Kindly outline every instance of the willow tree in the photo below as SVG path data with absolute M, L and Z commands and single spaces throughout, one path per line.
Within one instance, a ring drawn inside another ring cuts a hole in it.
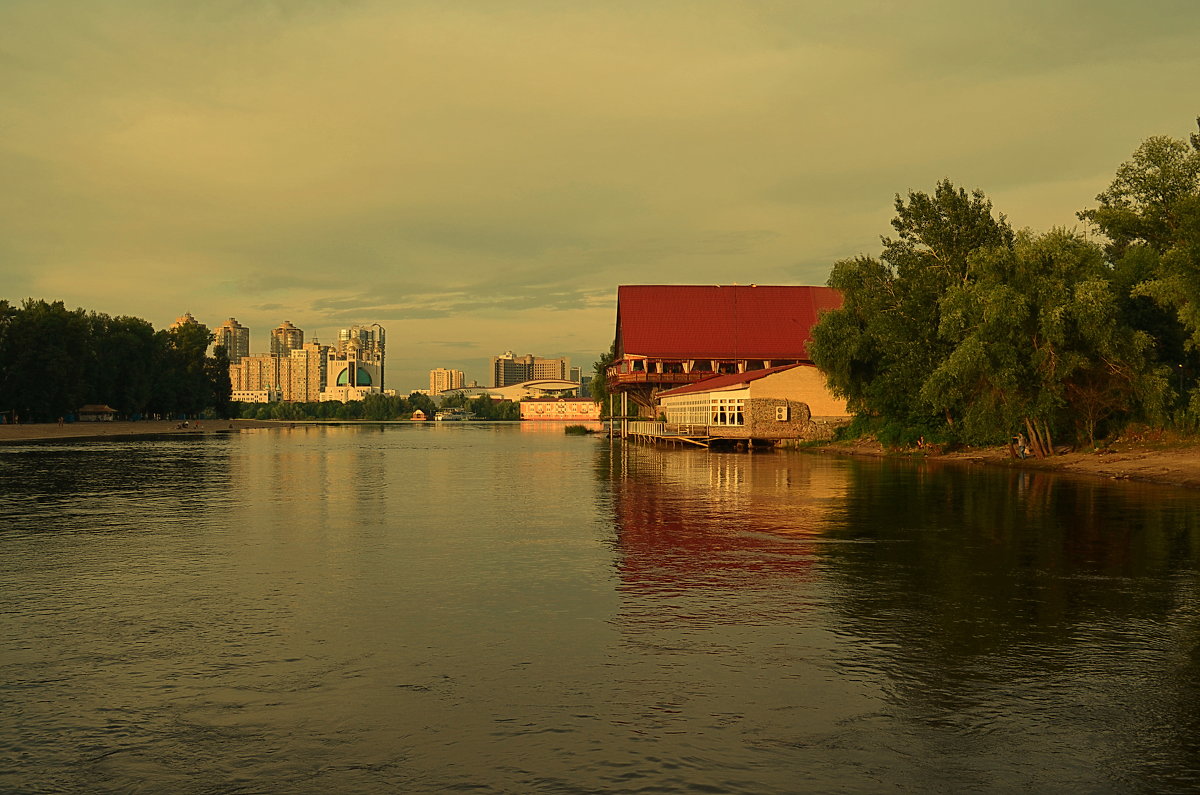
M 961 438 L 974 443 L 996 442 L 1015 432 L 1026 432 L 1038 456 L 1052 452 L 1054 439 L 1065 431 L 1094 443 L 1098 426 L 1109 417 L 1137 412 L 1152 416 L 1159 414 L 1168 389 L 1165 368 L 1151 361 L 1152 338 L 1124 323 L 1101 248 L 1072 232 L 1060 229 L 1045 234 L 1019 233 L 1013 246 L 982 250 L 972 257 L 964 283 L 948 289 L 940 301 L 939 337 L 953 348 L 922 387 L 921 398 L 936 408 L 961 410 Z

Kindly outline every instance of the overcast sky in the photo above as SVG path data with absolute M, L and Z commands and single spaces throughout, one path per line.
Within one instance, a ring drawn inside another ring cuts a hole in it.
M 824 284 L 834 260 L 878 250 L 898 192 L 931 189 L 940 177 L 984 191 L 1016 226 L 1078 225 L 1073 213 L 1089 205 L 1141 140 L 1153 134 L 1186 137 L 1200 111 L 1200 2 L 966 2 L 960 0 L 733 2 L 401 1 L 1 0 L 0 22 L 0 299 L 44 298 L 115 315 L 137 315 L 162 328 L 186 310 L 212 328 L 232 315 L 251 328 L 251 350 L 266 350 L 269 329 L 286 319 L 328 342 L 344 324 L 381 322 L 388 330 L 388 385 L 423 388 L 429 367 L 456 367 L 484 384 L 492 354 L 568 355 L 585 369 L 612 341 L 616 285 L 643 283 Z

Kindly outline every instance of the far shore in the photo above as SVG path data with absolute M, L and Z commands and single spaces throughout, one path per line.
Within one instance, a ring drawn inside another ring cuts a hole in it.
M 177 420 L 110 421 L 65 423 L 61 425 L 54 423 L 0 424 L 0 444 L 65 440 L 108 439 L 122 437 L 173 435 L 198 435 L 212 433 L 227 433 L 260 428 L 275 428 L 290 424 L 286 422 L 234 419 L 230 420 L 189 420 L 186 427 Z

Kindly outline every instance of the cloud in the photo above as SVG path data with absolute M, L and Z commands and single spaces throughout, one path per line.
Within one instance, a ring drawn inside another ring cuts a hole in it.
M 1169 0 L 1153 11 L 1116 1 L 974 5 L 943 0 L 709 4 L 671 0 L 657 3 L 323 2 L 258 3 L 115 0 L 105 3 L 12 0 L 0 6 L 0 129 L 0 284 L 11 290 L 167 324 L 184 309 L 215 322 L 232 314 L 254 329 L 254 340 L 285 318 L 328 338 L 341 323 L 387 321 L 406 339 L 479 340 L 478 346 L 591 356 L 609 346 L 615 286 L 622 283 L 823 282 L 834 260 L 877 248 L 898 192 L 930 188 L 942 177 L 985 190 L 1015 222 L 1043 227 L 1071 222 L 1143 137 L 1186 133 L 1195 113 L 1193 77 L 1200 69 L 1194 40 L 1200 5 Z M 451 347 L 395 343 L 408 379 L 456 355 Z

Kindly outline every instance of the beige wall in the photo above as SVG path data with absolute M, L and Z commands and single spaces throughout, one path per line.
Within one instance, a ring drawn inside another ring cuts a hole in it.
M 824 375 L 813 365 L 800 365 L 789 370 L 771 375 L 749 383 L 750 398 L 773 398 L 791 401 L 798 401 L 807 404 L 812 417 L 849 417 L 845 401 L 834 397 L 827 388 Z

